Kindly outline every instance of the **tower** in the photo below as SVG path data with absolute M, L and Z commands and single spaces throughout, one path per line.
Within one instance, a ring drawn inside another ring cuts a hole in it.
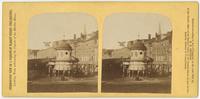
M 55 70 L 57 75 L 60 75 L 60 72 L 64 73 L 62 74 L 65 75 L 65 71 L 69 72 L 70 74 L 71 66 L 71 59 L 72 55 L 71 57 L 72 50 L 72 46 L 71 48 L 70 44 L 66 43 L 63 39 L 63 41 L 60 41 L 58 45 L 55 49 L 56 49 L 56 54 L 55 65 L 54 70 Z
M 146 49 L 146 48 L 142 41 L 138 40 L 137 40 L 133 42 L 129 48 L 131 51 L 130 64 L 128 68 L 129 76 L 130 77 L 134 77 L 136 76 L 134 75 L 139 76 L 139 74 L 142 74 L 140 73 L 144 74 L 145 66 Z
M 86 40 L 87 38 L 87 34 L 86 25 L 84 23 L 83 29 L 83 33 L 80 34 L 82 35 L 80 35 L 82 40 Z
M 159 22 L 158 27 L 158 32 L 155 33 L 156 40 L 160 40 L 162 36 L 161 26 Z
M 87 32 L 86 28 L 86 24 L 84 24 L 84 28 L 83 33 L 85 36 Z
M 161 27 L 160 23 L 159 22 L 158 30 L 158 34 L 161 35 L 162 34 Z

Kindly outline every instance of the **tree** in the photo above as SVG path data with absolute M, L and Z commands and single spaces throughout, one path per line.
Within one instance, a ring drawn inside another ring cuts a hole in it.
M 51 42 L 43 42 L 43 43 L 45 46 L 46 47 L 50 47 Z
M 124 47 L 125 47 L 125 43 L 127 42 L 124 41 L 118 42 L 119 44 L 119 46 Z

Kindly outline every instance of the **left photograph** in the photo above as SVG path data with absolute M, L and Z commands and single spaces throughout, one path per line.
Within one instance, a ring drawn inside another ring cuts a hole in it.
M 34 16 L 30 19 L 29 25 L 28 38 L 28 58 L 27 62 L 28 66 L 27 75 L 28 75 L 27 82 L 27 92 L 33 93 L 36 92 L 97 92 L 97 88 L 98 60 L 98 31 L 96 19 L 92 16 L 88 14 L 82 13 L 47 13 L 45 14 L 41 14 Z

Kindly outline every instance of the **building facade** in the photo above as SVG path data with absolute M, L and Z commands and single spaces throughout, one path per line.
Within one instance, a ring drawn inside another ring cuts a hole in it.
M 45 67 L 47 67 L 48 73 L 51 76 L 55 76 L 64 74 L 68 76 L 74 77 L 81 76 L 90 76 L 95 75 L 97 74 L 98 56 L 98 31 L 95 31 L 95 32 L 88 34 L 81 34 L 79 38 L 78 37 L 77 39 L 75 34 L 73 39 L 72 39 L 53 41 L 51 46 L 47 48 L 39 50 L 36 50 L 38 51 L 34 53 L 30 51 L 29 51 L 28 55 L 29 57 L 28 61 L 31 61 L 33 67 L 34 64 L 35 65 L 33 61 L 36 60 L 42 60 L 41 62 L 45 61 L 46 66 L 42 66 Z
M 172 61 L 172 31 L 170 31 L 165 34 L 157 33 L 155 33 L 155 37 L 151 38 L 151 35 L 149 34 L 147 39 L 141 39 L 130 41 L 127 42 L 127 46 L 123 48 L 119 49 L 104 49 L 103 52 L 103 62 L 109 59 L 110 62 L 112 58 L 113 59 L 117 59 L 124 62 L 120 63 L 124 66 L 122 75 L 126 77 L 131 75 L 132 74 L 128 71 L 126 70 L 134 69 L 132 64 L 135 64 L 131 61 L 136 60 L 138 60 L 135 58 L 139 58 L 138 55 L 140 55 L 140 51 L 142 53 L 140 59 L 140 61 L 144 61 L 144 63 L 139 63 L 142 64 L 142 65 L 140 69 L 143 70 L 144 70 L 144 75 L 151 76 L 156 76 L 171 75 Z M 137 48 L 138 47 L 133 45 L 136 44 L 133 42 L 137 42 L 144 43 L 139 45 L 144 45 L 144 49 L 142 50 L 132 50 Z M 103 68 L 107 68 L 105 65 Z M 111 64 L 110 65 L 113 63 L 111 61 Z M 113 68 L 115 68 L 114 65 Z

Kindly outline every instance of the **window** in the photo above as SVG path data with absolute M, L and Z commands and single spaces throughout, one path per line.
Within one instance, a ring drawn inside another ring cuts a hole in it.
M 136 58 L 138 55 L 138 53 L 136 51 L 135 54 Z
M 56 40 L 56 46 L 60 45 L 59 44 L 58 40 L 57 42 Z
M 59 58 L 59 53 L 57 51 L 57 55 Z
M 67 55 L 68 53 L 69 52 L 64 53 Z
M 63 53 L 61 51 L 60 53 L 61 57 L 63 57 Z
M 140 55 L 144 54 L 142 53 L 144 52 L 140 52 Z

